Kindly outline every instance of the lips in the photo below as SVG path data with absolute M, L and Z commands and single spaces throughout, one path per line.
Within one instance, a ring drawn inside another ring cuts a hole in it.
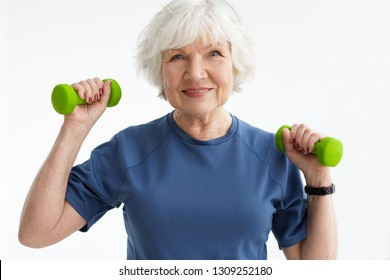
M 210 93 L 212 89 L 213 88 L 200 87 L 196 88 L 187 88 L 181 91 L 187 96 L 193 98 L 197 98 L 202 97 Z

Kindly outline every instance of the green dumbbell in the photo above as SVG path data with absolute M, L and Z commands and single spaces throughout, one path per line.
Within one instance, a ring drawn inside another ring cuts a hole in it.
M 60 114 L 68 114 L 72 113 L 76 106 L 82 104 L 86 104 L 86 101 L 78 97 L 77 93 L 70 85 L 66 84 L 58 84 L 53 89 L 51 98 L 52 104 L 55 110 Z M 115 80 L 111 79 L 103 79 L 104 82 L 111 80 L 112 81 L 111 86 L 111 91 L 109 100 L 107 106 L 110 107 L 116 106 L 119 102 L 122 94 L 121 89 L 119 85 Z
M 343 153 L 343 146 L 341 141 L 335 138 L 330 137 L 326 137 L 315 143 L 314 149 L 311 153 L 316 155 L 319 163 L 325 166 L 329 166 L 333 167 L 337 165 L 341 160 Z M 291 129 L 290 126 L 285 125 L 280 127 L 275 136 L 275 142 L 276 146 L 279 151 L 286 152 L 284 147 L 282 131 L 284 128 Z

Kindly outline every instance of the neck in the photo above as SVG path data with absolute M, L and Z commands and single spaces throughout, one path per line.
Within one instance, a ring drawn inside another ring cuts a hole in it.
M 175 121 L 180 128 L 187 134 L 191 137 L 198 140 L 205 141 L 215 139 L 223 136 L 227 133 L 231 126 L 232 122 L 232 118 L 230 114 L 223 108 L 222 108 L 214 112 L 203 116 L 194 116 L 178 110 L 175 110 L 173 116 Z

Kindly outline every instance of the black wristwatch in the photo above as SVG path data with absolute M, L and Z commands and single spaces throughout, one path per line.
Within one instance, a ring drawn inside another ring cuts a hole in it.
M 323 196 L 333 194 L 335 191 L 335 186 L 332 182 L 332 185 L 327 187 L 323 186 L 324 187 L 319 187 L 305 186 L 305 193 L 309 195 L 318 195 Z

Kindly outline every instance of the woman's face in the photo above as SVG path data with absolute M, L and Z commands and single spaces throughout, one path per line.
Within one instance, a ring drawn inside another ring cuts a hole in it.
M 232 63 L 230 47 L 221 45 L 204 45 L 198 40 L 193 43 L 178 49 L 173 49 L 164 51 L 162 73 L 165 93 L 170 104 L 176 109 L 184 113 L 200 117 L 211 114 L 226 103 L 233 89 L 236 73 Z

